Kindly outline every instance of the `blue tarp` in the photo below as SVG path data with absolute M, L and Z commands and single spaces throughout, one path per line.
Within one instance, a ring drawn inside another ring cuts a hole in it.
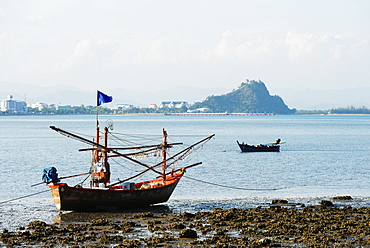
M 48 167 L 50 168 L 46 168 L 43 170 L 43 174 L 42 179 L 44 183 L 57 182 L 58 182 L 58 178 L 57 169 L 54 167 Z

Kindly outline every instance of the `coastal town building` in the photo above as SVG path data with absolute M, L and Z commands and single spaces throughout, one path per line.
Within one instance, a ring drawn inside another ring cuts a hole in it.
M 48 104 L 40 102 L 38 102 L 34 104 L 31 104 L 31 108 L 38 109 L 40 111 L 43 109 L 48 107 Z
M 196 108 L 198 109 L 188 110 L 186 111 L 189 113 L 201 113 L 210 112 L 210 109 L 208 108 Z
M 27 111 L 27 105 L 25 101 L 21 101 L 13 100 L 13 96 L 9 94 L 8 99 L 2 101 L 0 106 L 0 110 L 4 112 L 15 113 L 26 113 Z
M 148 108 L 155 109 L 157 109 L 158 108 L 156 104 L 154 103 L 153 103 L 149 105 Z
M 112 110 L 125 110 L 131 108 L 135 107 L 133 106 L 135 105 L 127 104 L 117 104 L 113 105 L 110 106 L 108 104 L 106 107 Z
M 186 101 L 163 101 L 159 104 L 159 108 L 178 108 L 187 107 L 188 109 L 189 105 Z
M 1 115 L 35 114 L 90 114 L 96 111 L 97 106 L 86 105 L 88 106 L 83 105 L 79 106 L 64 105 L 50 104 L 42 102 L 38 102 L 27 105 L 26 101 L 20 101 L 14 100 L 12 95 L 8 95 L 8 99 L 1 101 L 0 110 Z M 187 101 L 163 101 L 159 103 L 152 103 L 146 106 L 147 109 L 152 109 L 149 111 L 163 111 L 164 108 L 166 112 L 177 111 L 185 111 L 189 109 L 190 105 Z M 105 111 L 105 113 L 118 114 L 126 112 L 126 110 L 135 109 L 132 111 L 140 111 L 140 109 L 146 109 L 130 104 L 107 104 L 99 111 Z M 210 109 L 204 108 L 193 110 L 187 112 L 205 112 Z

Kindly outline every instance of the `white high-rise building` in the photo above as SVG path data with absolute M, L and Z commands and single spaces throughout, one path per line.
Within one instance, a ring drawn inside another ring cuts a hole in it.
M 3 111 L 9 111 L 13 113 L 23 113 L 27 112 L 27 104 L 23 101 L 21 101 L 13 100 L 13 96 L 9 94 L 8 99 L 2 101 L 0 105 L 0 110 Z

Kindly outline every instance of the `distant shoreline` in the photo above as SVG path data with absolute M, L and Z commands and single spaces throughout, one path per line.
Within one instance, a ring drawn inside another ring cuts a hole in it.
M 370 114 L 351 114 L 347 113 L 349 114 L 325 114 L 328 115 L 357 115 L 355 116 L 362 115 L 370 115 Z
M 112 114 L 102 113 L 98 115 L 102 115 L 123 116 L 269 116 L 282 115 L 284 114 L 266 113 L 124 113 Z M 94 116 L 97 114 L 54 114 L 56 113 L 50 114 L 30 114 L 26 113 L 24 114 L 0 114 L 0 116 L 48 116 L 52 115 L 57 116 L 87 116 L 92 115 L 90 116 Z M 327 115 L 350 116 L 365 116 L 370 115 L 370 114 L 353 114 L 349 113 L 337 114 L 328 113 L 324 114 L 316 113 L 302 113 L 298 114 L 292 114 L 295 115 Z
M 236 115 L 275 115 L 274 113 L 124 113 L 119 115 L 160 115 L 185 116 L 217 116 Z

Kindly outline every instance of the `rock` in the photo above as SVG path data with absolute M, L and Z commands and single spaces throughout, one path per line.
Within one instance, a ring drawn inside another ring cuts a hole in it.
M 29 223 L 28 226 L 30 229 L 37 230 L 41 229 L 43 230 L 46 226 L 47 224 L 45 222 L 39 221 L 33 221 Z
M 195 214 L 193 214 L 188 212 L 184 212 L 181 214 L 181 218 L 182 216 L 185 220 L 189 220 L 195 217 Z
M 257 240 L 253 242 L 254 245 L 259 246 L 267 246 L 271 244 L 271 240 L 267 238 L 265 238 L 263 239 Z
M 186 230 L 181 230 L 183 231 L 179 232 L 179 238 L 197 238 L 197 234 L 196 231 L 189 229 L 184 229 Z
M 146 218 L 150 217 L 149 218 L 154 216 L 155 215 L 151 212 L 145 212 L 141 213 L 137 213 L 132 215 L 133 218 Z
M 109 220 L 105 219 L 92 219 L 90 225 L 93 226 L 104 226 L 109 224 L 110 223 Z
M 187 227 L 182 223 L 171 223 L 170 225 L 169 223 L 169 228 L 174 229 L 184 229 Z
M 320 202 L 320 205 L 323 207 L 333 207 L 334 205 L 331 201 L 323 200 Z
M 288 201 L 286 200 L 276 199 L 278 200 L 272 200 L 272 204 L 288 204 Z
M 345 200 L 345 201 L 348 200 L 352 200 L 352 197 L 350 196 L 334 196 L 336 197 L 332 197 L 332 200 L 342 201 Z

